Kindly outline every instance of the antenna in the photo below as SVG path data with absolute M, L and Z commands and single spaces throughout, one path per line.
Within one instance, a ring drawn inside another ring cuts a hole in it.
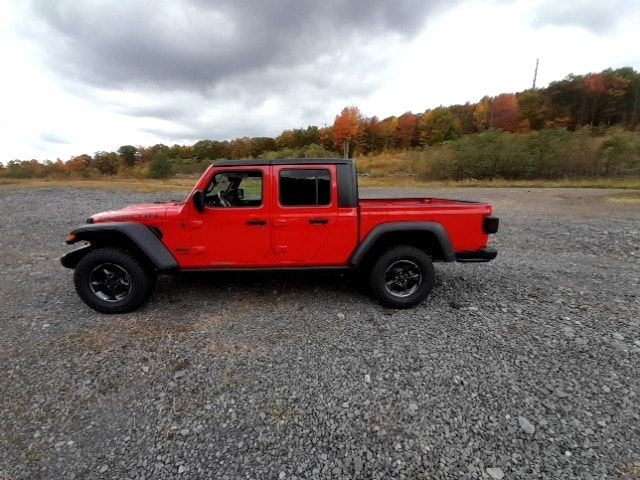
M 539 58 L 537 58 L 536 61 L 535 69 L 534 74 L 532 89 L 535 89 L 536 87 L 536 83 L 538 70 L 539 62 Z

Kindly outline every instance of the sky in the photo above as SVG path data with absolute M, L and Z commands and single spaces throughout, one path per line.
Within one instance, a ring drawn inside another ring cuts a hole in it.
M 78 154 L 117 150 L 120 145 L 191 144 L 202 139 L 229 139 L 248 136 L 275 136 L 285 129 L 330 125 L 344 106 L 357 105 L 365 116 L 385 117 L 411 111 L 418 113 L 437 106 L 476 101 L 485 96 L 531 88 L 536 58 L 540 59 L 537 86 L 568 76 L 627 66 L 640 70 L 640 0 L 629 0 L 211 0 L 0 0 L 0 56 L 4 70 L 0 78 L 0 163 L 15 159 L 66 160 Z

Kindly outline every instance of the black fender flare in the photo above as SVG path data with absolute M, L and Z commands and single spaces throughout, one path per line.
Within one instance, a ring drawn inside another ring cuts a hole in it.
M 446 262 L 456 262 L 456 256 L 447 233 L 441 224 L 434 222 L 390 222 L 374 227 L 356 249 L 350 259 L 351 266 L 357 266 L 362 262 L 366 255 L 384 235 L 397 232 L 426 232 L 432 235 L 438 243 L 442 253 L 442 260 Z
M 97 245 L 106 246 L 113 244 L 114 240 L 124 237 L 136 247 L 160 272 L 170 272 L 178 270 L 178 264 L 176 260 L 158 236 L 147 226 L 135 223 L 119 222 L 107 223 L 89 224 L 77 228 L 70 232 L 67 243 L 71 244 L 81 241 L 88 241 L 91 245 L 85 245 L 62 256 L 60 260 L 63 266 L 74 269 L 78 262 Z

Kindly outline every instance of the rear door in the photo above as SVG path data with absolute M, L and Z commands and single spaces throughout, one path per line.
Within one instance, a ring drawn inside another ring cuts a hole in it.
M 335 165 L 273 165 L 272 199 L 272 215 L 273 257 L 276 264 L 283 266 L 320 266 L 332 263 L 332 254 L 325 249 L 336 232 L 338 212 Z

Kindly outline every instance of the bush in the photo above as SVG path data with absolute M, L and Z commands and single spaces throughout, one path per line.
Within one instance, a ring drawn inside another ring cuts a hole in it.
M 430 158 L 430 168 L 423 178 L 438 180 L 487 179 L 492 178 L 515 179 L 538 179 L 583 178 L 602 176 L 636 175 L 640 173 L 640 134 L 615 129 L 607 131 L 605 136 L 598 136 L 588 127 L 575 132 L 559 129 L 535 131 L 524 134 L 514 134 L 493 130 L 461 138 L 445 145 L 451 151 L 443 150 L 429 153 L 435 147 L 427 147 L 425 151 Z
M 531 155 L 523 146 L 522 137 L 497 130 L 488 130 L 490 131 L 464 137 L 452 143 L 455 161 L 454 179 L 463 179 L 467 178 L 482 179 L 496 177 L 513 179 L 514 178 L 527 178 L 531 167 Z
M 599 159 L 600 163 L 600 173 L 604 175 L 635 175 L 640 174 L 640 134 L 629 132 L 619 129 L 614 129 L 606 140 L 603 141 L 600 151 Z

